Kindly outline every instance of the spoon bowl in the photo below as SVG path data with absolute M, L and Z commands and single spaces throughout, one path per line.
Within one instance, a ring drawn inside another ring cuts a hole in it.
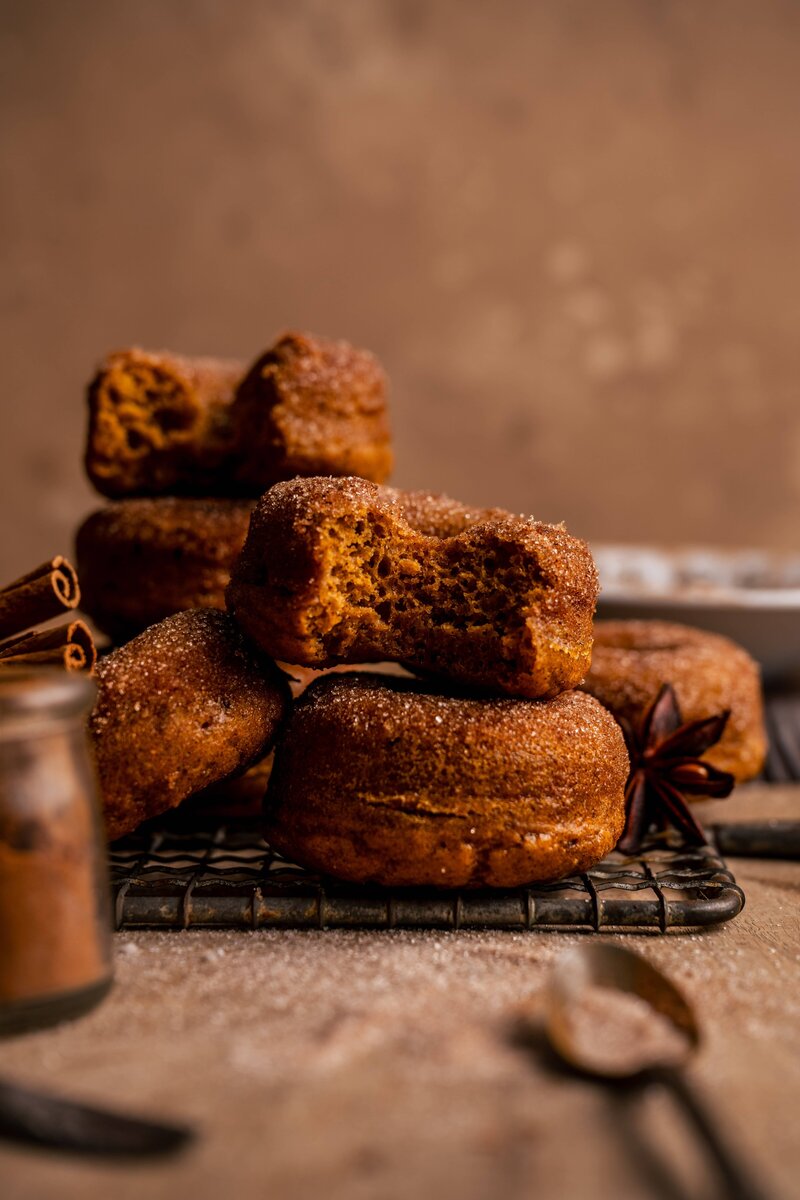
M 545 1029 L 553 1050 L 568 1065 L 586 1075 L 611 1084 L 641 1087 L 657 1084 L 669 1090 L 702 1141 L 717 1170 L 726 1200 L 764 1200 L 764 1193 L 715 1116 L 690 1083 L 682 1069 L 700 1045 L 700 1033 L 692 1006 L 676 986 L 644 957 L 610 942 L 591 942 L 568 951 L 556 962 L 547 987 Z
M 546 998 L 546 1029 L 549 1041 L 559 1056 L 575 1069 L 590 1075 L 611 1079 L 628 1079 L 654 1069 L 683 1065 L 700 1044 L 700 1031 L 692 1008 L 679 989 L 644 957 L 611 943 L 594 943 L 574 948 L 560 957 L 551 975 Z

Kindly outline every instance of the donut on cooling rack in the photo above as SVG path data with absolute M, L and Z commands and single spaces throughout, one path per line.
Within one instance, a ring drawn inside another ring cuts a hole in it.
M 420 682 L 359 673 L 327 676 L 314 682 L 297 702 L 277 749 L 266 801 L 266 837 L 289 860 L 341 880 L 390 886 L 511 887 L 560 877 L 595 865 L 615 846 L 624 825 L 624 788 L 630 766 L 621 730 L 608 712 L 584 692 L 571 691 L 545 702 L 434 691 Z
M 172 615 L 101 660 L 96 669 L 97 701 L 89 719 L 89 733 L 97 769 L 108 835 L 111 840 L 136 828 L 141 822 L 174 807 L 213 784 L 243 770 L 267 753 L 289 704 L 288 686 L 282 673 L 246 640 L 228 615 L 210 610 L 193 610 Z
M 82 607 L 101 630 L 119 642 L 178 611 L 193 608 L 225 608 L 224 594 L 231 570 L 246 537 L 252 503 L 244 500 L 160 497 L 117 501 L 91 514 L 79 528 L 76 539 L 76 554 L 82 593 Z
M 723 636 L 678 624 L 659 621 L 602 620 L 595 623 L 592 663 L 583 687 L 616 716 L 635 722 L 657 695 L 663 683 L 672 683 L 685 722 L 731 710 L 722 739 L 704 755 L 713 766 L 733 774 L 739 782 L 755 777 L 763 767 L 767 748 L 759 667 L 744 649 Z
M 269 655 L 288 662 L 315 667 L 389 660 L 505 694 L 545 698 L 577 685 L 589 667 L 592 626 L 598 576 L 588 547 L 562 528 L 496 512 L 444 537 L 421 530 L 420 502 L 405 510 L 401 494 L 360 479 L 310 478 L 277 484 L 258 502 L 227 592 L 228 606 L 243 627 Z

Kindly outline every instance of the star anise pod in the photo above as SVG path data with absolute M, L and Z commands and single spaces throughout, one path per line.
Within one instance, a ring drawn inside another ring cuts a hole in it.
M 704 831 L 690 810 L 685 798 L 687 794 L 721 798 L 729 795 L 735 783 L 734 776 L 712 766 L 699 757 L 721 738 L 730 715 L 729 710 L 713 716 L 684 723 L 673 687 L 665 683 L 636 726 L 624 719 L 620 719 L 631 762 L 631 770 L 626 786 L 626 826 L 617 848 L 625 854 L 638 854 L 646 834 L 653 827 L 664 829 L 671 825 L 679 830 L 688 844 L 700 845 L 707 841 Z

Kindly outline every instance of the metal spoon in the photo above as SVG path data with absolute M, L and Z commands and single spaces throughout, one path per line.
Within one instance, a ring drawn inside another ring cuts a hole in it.
M 700 1044 L 700 1032 L 691 1006 L 675 986 L 642 956 L 614 944 L 593 943 L 570 950 L 559 959 L 551 975 L 547 992 L 546 1033 L 555 1052 L 574 1069 L 596 1078 L 614 1082 L 658 1083 L 668 1088 L 691 1120 L 715 1165 L 729 1200 L 765 1200 L 765 1193 L 755 1185 L 715 1119 L 681 1069 Z

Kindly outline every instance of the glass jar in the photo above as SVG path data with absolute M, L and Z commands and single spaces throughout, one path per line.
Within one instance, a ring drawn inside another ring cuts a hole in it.
M 95 689 L 90 677 L 53 670 L 0 668 L 0 1034 L 9 1034 L 75 1017 L 95 1006 L 110 989 L 112 976 L 110 904 L 106 854 L 96 784 L 86 739 L 85 718 L 94 701 Z

